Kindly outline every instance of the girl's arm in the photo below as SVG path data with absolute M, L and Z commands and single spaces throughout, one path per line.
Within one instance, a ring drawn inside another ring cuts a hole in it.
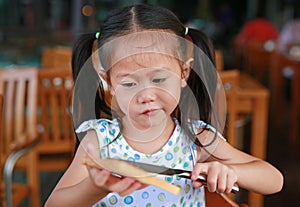
M 241 151 L 235 148 L 222 139 L 216 138 L 218 143 L 208 150 L 214 156 L 210 156 L 208 160 L 203 163 L 197 163 L 193 171 L 194 177 L 198 174 L 207 174 L 208 189 L 212 191 L 227 192 L 228 194 L 231 190 L 232 186 L 235 182 L 242 188 L 262 194 L 270 194 L 278 192 L 282 189 L 283 183 L 283 176 L 280 171 L 266 161 L 257 158 Z M 201 142 L 205 141 L 205 137 L 209 136 L 213 136 L 213 132 L 208 132 L 203 135 L 200 134 L 198 138 Z
M 94 157 L 99 157 L 99 147 L 95 132 L 90 130 L 81 142 L 74 158 L 71 164 L 54 189 L 46 202 L 45 206 L 49 207 L 53 206 L 57 207 L 62 206 L 71 206 L 76 207 L 91 206 L 106 196 L 109 192 L 113 191 L 118 192 L 121 196 L 129 194 L 141 187 L 140 183 L 131 178 L 119 178 L 112 176 L 110 172 L 106 170 L 101 170 L 94 168 L 88 168 L 81 163 L 87 151 Z

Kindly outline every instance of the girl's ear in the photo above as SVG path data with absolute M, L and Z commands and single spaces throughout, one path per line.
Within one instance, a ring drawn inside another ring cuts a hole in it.
M 98 51 L 97 41 L 95 40 L 93 44 L 92 53 L 92 63 L 94 68 L 102 82 L 105 90 L 109 89 L 108 88 L 108 78 L 107 74 L 101 64 L 99 56 Z
M 186 81 L 188 80 L 190 73 L 191 69 L 193 68 L 194 58 L 189 58 L 188 60 L 184 62 L 182 69 L 182 78 L 181 76 L 182 81 L 181 86 L 184 87 L 187 85 Z

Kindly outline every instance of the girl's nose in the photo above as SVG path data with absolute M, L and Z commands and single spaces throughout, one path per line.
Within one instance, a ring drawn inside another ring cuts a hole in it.
M 155 101 L 156 98 L 155 89 L 151 88 L 146 88 L 142 90 L 137 94 L 137 99 L 138 103 L 147 103 Z

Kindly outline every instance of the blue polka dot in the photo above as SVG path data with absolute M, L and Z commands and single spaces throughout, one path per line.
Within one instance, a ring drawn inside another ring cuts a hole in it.
M 106 203 L 102 202 L 100 203 L 100 207 L 107 207 Z
M 114 135 L 116 131 L 117 130 L 113 129 L 109 131 L 110 135 Z
M 133 197 L 131 196 L 127 196 L 124 198 L 124 202 L 125 204 L 129 204 L 133 203 Z
M 110 143 L 111 140 L 110 139 L 106 137 L 104 140 L 105 145 L 106 144 Z
M 147 199 L 149 197 L 149 193 L 148 192 L 144 192 L 143 191 L 142 196 L 143 199 Z
M 104 132 L 105 130 L 105 128 L 100 128 L 100 132 Z
M 193 160 L 193 158 L 191 154 L 188 158 L 189 160 Z
M 172 144 L 173 144 L 171 140 L 168 142 L 169 147 L 170 146 L 172 146 Z
M 135 154 L 134 157 L 134 159 L 139 160 L 140 159 L 140 155 L 139 154 Z
M 172 182 L 173 178 L 174 177 L 166 177 L 165 180 L 170 183 Z
M 165 155 L 165 159 L 168 160 L 168 161 L 173 159 L 173 154 L 169 152 Z
M 116 153 L 116 149 L 114 148 L 112 148 L 111 151 L 112 153 Z
M 188 168 L 189 164 L 190 163 L 185 162 L 183 166 L 184 169 Z
M 135 159 L 131 157 L 130 157 L 126 160 L 131 161 L 135 161 Z

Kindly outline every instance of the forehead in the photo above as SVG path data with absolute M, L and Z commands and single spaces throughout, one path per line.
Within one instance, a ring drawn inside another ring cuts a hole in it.
M 139 54 L 133 55 L 129 57 L 124 58 L 113 65 L 110 70 L 110 74 L 114 76 L 114 75 L 121 74 L 131 74 L 138 70 L 145 69 L 151 69 L 157 71 L 166 70 L 170 72 L 178 73 L 182 70 L 180 70 L 180 65 L 179 60 L 171 56 L 165 55 L 166 54 L 150 53 L 142 53 L 144 54 Z
M 177 36 L 171 33 L 166 32 L 150 31 L 144 32 L 138 32 L 116 38 L 110 41 L 102 46 L 102 62 L 105 69 L 109 69 L 114 65 L 122 60 L 129 58 L 130 59 L 135 57 L 142 58 L 142 57 L 150 63 L 149 54 L 157 54 L 157 56 L 162 55 L 173 57 L 178 60 L 182 59 L 180 54 L 181 48 L 180 37 Z M 155 57 L 151 55 L 153 60 Z

